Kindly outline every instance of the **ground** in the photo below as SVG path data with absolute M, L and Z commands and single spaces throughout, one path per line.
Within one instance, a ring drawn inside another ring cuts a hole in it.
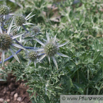
M 8 81 L 4 83 L 4 81 L 1 85 L 0 83 L 0 103 L 31 103 L 29 96 L 29 95 L 26 90 L 29 88 L 26 86 L 25 87 L 24 81 L 17 81 L 16 83 L 16 77 L 11 74 L 9 74 L 7 80 Z

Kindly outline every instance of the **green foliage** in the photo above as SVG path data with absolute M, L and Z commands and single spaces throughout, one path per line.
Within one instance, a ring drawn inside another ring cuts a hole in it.
M 18 63 L 17 61 L 13 61 L 9 63 L 8 62 L 8 66 L 5 66 L 5 70 L 4 70 L 7 74 L 11 73 L 16 76 L 16 79 L 19 80 L 24 80 L 25 74 L 24 76 L 24 71 L 26 67 L 26 62 Z
M 26 15 L 30 13 L 32 11 L 33 14 L 35 14 L 35 18 L 34 16 L 31 21 L 39 25 L 40 25 L 42 32 L 43 35 L 38 36 L 39 39 L 42 40 L 41 38 L 45 38 L 46 36 L 46 32 L 50 33 L 51 36 L 57 36 L 59 44 L 60 43 L 62 43 L 66 41 L 69 41 L 69 43 L 58 50 L 59 51 L 69 56 L 69 58 L 65 58 L 59 57 L 57 58 L 58 64 L 58 69 L 56 69 L 53 63 L 54 62 L 49 63 L 46 58 L 42 60 L 40 64 L 39 64 L 35 67 L 32 63 L 28 66 L 24 63 L 26 66 L 21 67 L 22 63 L 17 65 L 15 63 L 11 65 L 9 65 L 7 71 L 12 71 L 15 75 L 16 73 L 16 77 L 20 79 L 27 80 L 27 85 L 31 88 L 27 91 L 33 96 L 31 97 L 32 103 L 59 103 L 60 95 L 83 95 L 103 95 L 103 41 L 103 29 L 102 31 L 103 25 L 103 9 L 102 11 L 103 7 L 101 0 L 82 0 L 78 3 L 74 5 L 72 0 L 67 0 L 64 4 L 60 3 L 63 5 L 57 5 L 59 9 L 58 10 L 59 13 L 61 18 L 59 23 L 51 23 L 50 20 L 50 15 L 46 17 L 44 17 L 41 13 L 45 11 L 47 14 L 47 6 L 48 4 L 52 4 L 52 0 L 50 3 L 46 0 L 39 0 L 41 1 L 35 0 L 26 0 L 25 3 L 20 3 L 23 7 L 23 13 Z M 34 38 L 29 42 L 25 43 L 26 47 L 28 45 L 30 46 L 35 44 L 39 47 L 41 46 L 33 40 Z M 29 25 L 26 29 L 30 29 Z M 23 31 L 22 28 L 21 31 Z

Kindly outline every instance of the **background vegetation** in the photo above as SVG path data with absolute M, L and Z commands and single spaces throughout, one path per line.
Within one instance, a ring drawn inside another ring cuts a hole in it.
M 38 63 L 36 68 L 32 62 L 28 67 L 27 64 L 27 59 L 26 61 L 25 56 L 24 52 L 20 52 L 18 55 L 21 61 L 20 65 L 18 62 L 13 63 L 14 61 L 12 58 L 5 68 L 5 72 L 8 73 L 12 72 L 12 73 L 16 75 L 18 81 L 20 79 L 28 81 L 27 82 L 26 84 L 31 88 L 27 91 L 32 95 L 31 101 L 32 99 L 32 103 L 59 103 L 60 95 L 70 95 L 68 94 L 77 95 L 81 94 L 86 95 L 102 95 L 103 93 L 103 38 L 102 36 L 103 32 L 102 27 L 103 29 L 103 1 L 101 0 L 82 0 L 78 2 L 77 1 L 77 0 L 72 1 L 72 0 L 61 1 L 43 0 L 15 0 L 15 2 L 12 1 L 14 0 L 5 1 L 7 5 L 11 7 L 11 13 L 14 12 L 22 12 L 25 16 L 29 14 L 31 12 L 36 15 L 34 17 L 30 19 L 30 22 L 40 27 L 42 35 L 38 36 L 39 39 L 42 40 L 42 38 L 46 38 L 46 32 L 50 33 L 51 37 L 57 35 L 58 41 L 59 43 L 63 43 L 67 41 L 69 41 L 69 43 L 61 48 L 60 47 L 60 52 L 69 56 L 69 58 L 58 57 L 56 58 L 58 63 L 58 70 L 55 66 L 52 61 L 51 61 L 50 65 L 46 58 L 40 63 Z M 32 46 L 36 43 L 37 47 L 38 46 L 40 45 L 34 41 L 33 44 L 29 43 L 24 44 L 27 46 Z M 5 0 L 0 0 L 0 5 L 3 1 Z M 27 29 L 29 29 L 29 26 L 27 26 Z

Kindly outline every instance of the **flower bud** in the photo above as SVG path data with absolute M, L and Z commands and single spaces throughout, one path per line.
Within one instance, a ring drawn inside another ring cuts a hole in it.
M 35 61 L 37 59 L 38 55 L 35 51 L 31 51 L 33 52 L 29 52 L 28 58 L 32 61 Z
M 15 22 L 17 26 L 22 26 L 25 22 L 26 21 L 24 16 L 20 15 L 16 15 L 15 18 Z
M 32 29 L 32 31 L 36 33 L 36 34 L 40 32 L 40 28 L 38 26 L 34 26 Z
M 47 43 L 44 48 L 44 50 L 46 54 L 46 55 L 50 56 L 50 57 L 55 55 L 57 53 L 58 49 L 56 44 L 52 43 Z
M 10 36 L 7 34 L 0 34 L 0 47 L 2 50 L 6 50 L 9 49 L 11 44 L 12 44 L 12 40 Z
M 0 15 L 7 15 L 10 11 L 9 7 L 5 5 L 1 5 L 0 8 Z

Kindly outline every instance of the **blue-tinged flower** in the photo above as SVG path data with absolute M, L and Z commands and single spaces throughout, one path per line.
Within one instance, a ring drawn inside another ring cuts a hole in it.
M 10 8 L 8 6 L 4 5 L 0 5 L 0 24 L 2 21 L 2 23 L 7 20 L 11 18 L 12 14 L 10 14 Z
M 18 31 L 22 25 L 25 29 L 27 29 L 23 26 L 28 25 L 35 25 L 32 23 L 27 22 L 27 20 L 28 20 L 34 16 L 35 15 L 31 15 L 31 13 L 26 16 L 26 17 L 21 14 L 15 14 L 14 17 L 14 23 L 16 24 L 13 26 L 18 28 Z
M 32 62 L 33 62 L 35 66 L 36 68 L 36 62 L 37 64 L 41 54 L 37 51 L 36 52 L 37 48 L 35 44 L 34 48 L 26 51 L 26 58 L 29 60 L 28 65 Z
M 68 56 L 58 52 L 59 48 L 67 44 L 68 42 L 65 43 L 60 45 L 56 42 L 56 35 L 54 38 L 50 38 L 48 35 L 47 33 L 46 38 L 47 36 L 47 40 L 44 40 L 47 42 L 43 43 L 39 40 L 38 39 L 34 39 L 43 46 L 41 47 L 43 48 L 38 49 L 37 51 L 43 52 L 41 53 L 43 54 L 39 60 L 40 61 L 47 56 L 50 63 L 50 58 L 52 58 L 54 63 L 57 68 L 58 68 L 58 67 L 55 57 L 56 54 L 64 57 L 68 57 Z
M 28 64 L 29 62 L 29 65 L 32 61 L 33 62 L 36 68 L 36 64 L 38 61 L 39 55 L 37 51 L 33 50 L 29 50 L 28 52 L 27 50 L 27 57 L 29 60 Z
M 10 8 L 8 6 L 4 5 L 0 5 L 0 15 L 5 15 L 9 14 L 10 10 Z
M 10 35 L 11 29 L 13 25 L 13 20 L 12 20 L 10 25 L 7 30 L 7 32 L 4 32 L 1 27 L 0 25 L 0 51 L 2 51 L 2 64 L 4 64 L 5 56 L 5 52 L 8 50 L 10 50 L 15 59 L 19 62 L 20 62 L 19 59 L 13 49 L 15 49 L 12 47 L 17 47 L 18 48 L 26 50 L 25 49 L 22 45 L 21 45 L 14 42 L 16 39 L 17 38 L 22 34 L 18 35 L 16 35 L 14 36 Z
M 24 16 L 22 15 L 16 15 L 15 17 L 15 21 L 14 19 L 16 25 L 18 26 L 22 26 L 26 21 Z
M 35 33 L 36 36 L 39 32 L 40 34 L 40 27 L 38 26 L 33 26 L 31 29 L 32 33 Z

